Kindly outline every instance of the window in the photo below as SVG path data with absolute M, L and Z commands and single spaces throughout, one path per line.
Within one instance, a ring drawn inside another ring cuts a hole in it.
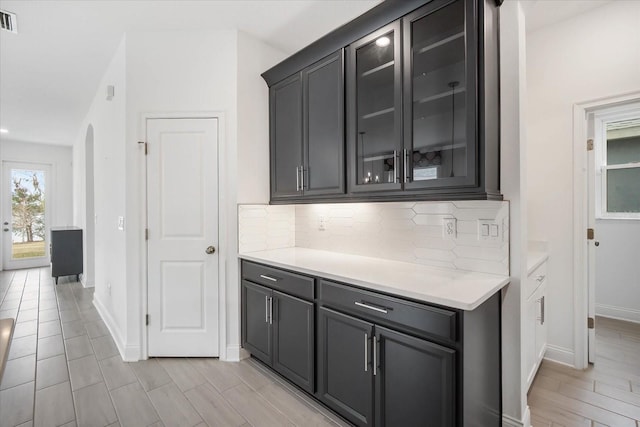
M 595 122 L 596 176 L 596 189 L 599 189 L 599 203 L 597 203 L 597 213 L 599 218 L 609 218 L 640 219 L 640 107 L 636 104 L 633 108 L 629 108 L 609 114 L 596 114 Z

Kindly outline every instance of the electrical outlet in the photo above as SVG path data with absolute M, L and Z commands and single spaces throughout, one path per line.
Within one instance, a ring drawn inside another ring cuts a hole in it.
M 109 295 L 111 295 L 111 285 L 109 281 L 107 284 L 107 290 Z
M 319 231 L 325 231 L 326 229 L 326 220 L 324 215 L 320 215 L 319 218 L 319 223 L 318 227 Z
M 452 240 L 456 239 L 457 235 L 457 223 L 456 218 L 443 218 L 443 238 L 446 240 Z

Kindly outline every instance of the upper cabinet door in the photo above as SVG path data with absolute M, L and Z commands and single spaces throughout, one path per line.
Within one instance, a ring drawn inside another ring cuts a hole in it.
M 290 198 L 301 197 L 301 187 L 303 159 L 302 146 L 302 80 L 299 72 L 270 88 L 270 122 L 271 198 L 281 200 Z
M 416 189 L 477 186 L 477 123 L 476 104 L 477 100 L 476 79 L 477 75 L 475 29 L 471 2 L 460 0 L 436 0 L 403 18 L 404 44 L 404 152 L 406 169 L 404 178 L 406 189 Z
M 348 123 L 347 128 L 349 188 L 351 192 L 386 190 L 400 190 L 402 185 L 400 179 L 402 140 L 402 95 L 400 49 L 401 45 L 400 22 L 397 21 L 359 40 L 348 47 L 347 69 L 347 105 Z
M 305 196 L 328 195 L 340 195 L 345 193 L 344 142 L 344 88 L 343 49 L 302 71 L 304 93 L 303 101 L 304 109 L 304 165 L 303 190 Z

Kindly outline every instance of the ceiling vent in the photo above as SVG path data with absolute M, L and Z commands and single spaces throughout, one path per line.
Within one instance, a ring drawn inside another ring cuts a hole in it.
M 17 33 L 17 21 L 16 14 L 5 11 L 0 9 L 0 26 L 2 30 L 5 30 L 13 33 Z

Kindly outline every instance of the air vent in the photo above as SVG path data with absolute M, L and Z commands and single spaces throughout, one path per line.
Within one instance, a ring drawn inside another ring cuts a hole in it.
M 0 9 L 0 26 L 2 30 L 5 30 L 13 33 L 17 33 L 17 21 L 16 14 L 5 11 Z

